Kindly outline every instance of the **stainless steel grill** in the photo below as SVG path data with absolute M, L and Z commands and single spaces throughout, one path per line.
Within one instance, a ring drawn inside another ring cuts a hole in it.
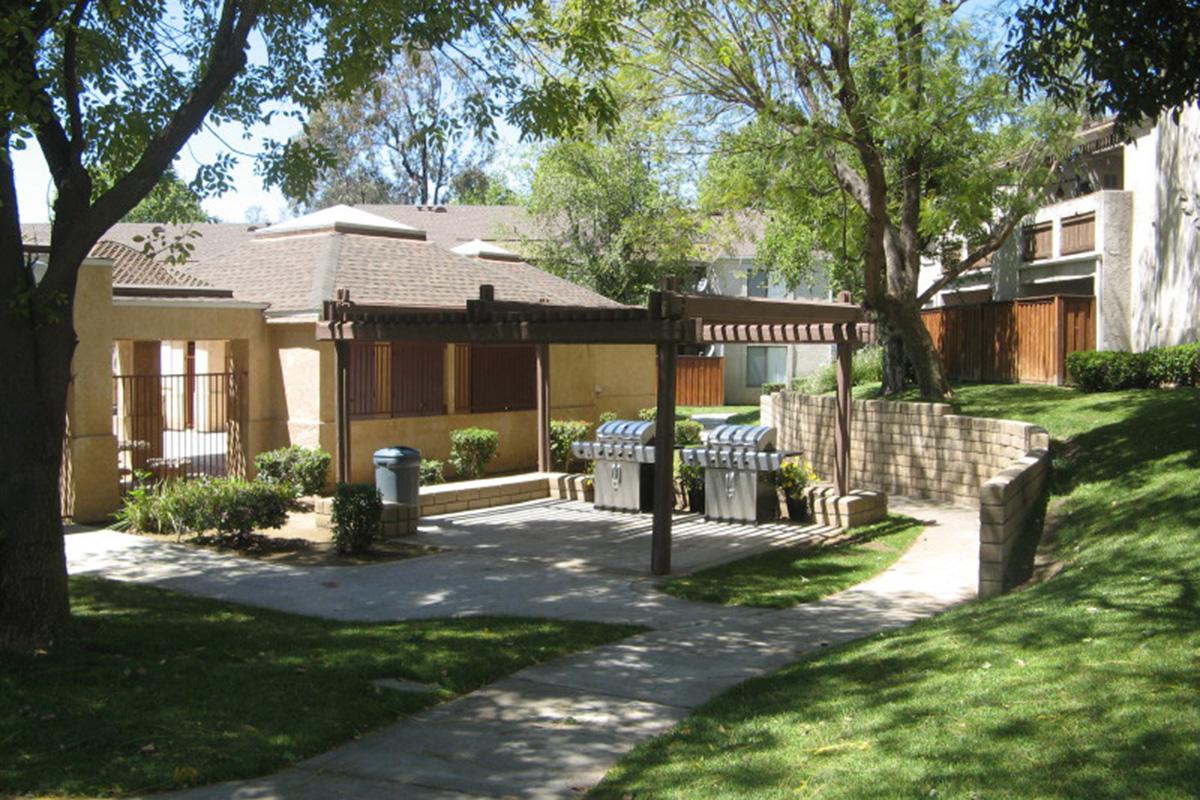
M 572 452 L 576 458 L 595 461 L 594 485 L 595 506 L 602 509 L 637 512 L 653 510 L 653 473 L 655 456 L 653 442 L 656 424 L 651 421 L 615 420 L 601 424 L 597 429 L 595 442 L 572 442 Z
M 768 473 L 776 471 L 787 454 L 775 451 L 776 429 L 768 426 L 723 425 L 714 429 L 703 446 L 682 448 L 680 457 L 683 464 L 705 467 L 705 509 L 707 518 L 721 521 L 762 522 L 779 518 L 779 503 L 777 493 Z

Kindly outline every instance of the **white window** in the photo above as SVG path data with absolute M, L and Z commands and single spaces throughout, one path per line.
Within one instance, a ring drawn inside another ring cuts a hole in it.
M 786 347 L 749 346 L 747 350 L 746 367 L 746 386 L 760 386 L 765 383 L 784 383 L 786 379 Z

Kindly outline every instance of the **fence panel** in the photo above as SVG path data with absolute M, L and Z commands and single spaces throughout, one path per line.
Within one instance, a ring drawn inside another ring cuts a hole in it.
M 676 401 L 678 405 L 693 406 L 719 406 L 724 404 L 724 359 L 720 357 L 696 356 L 679 356 L 677 364 L 676 391 Z
M 1062 383 L 1066 378 L 1063 362 L 1066 352 L 1095 349 L 1095 298 L 1058 296 L 929 309 L 922 312 L 922 317 L 950 379 L 998 382 Z

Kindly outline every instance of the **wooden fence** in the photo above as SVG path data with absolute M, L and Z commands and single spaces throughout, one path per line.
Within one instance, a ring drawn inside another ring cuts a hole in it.
M 676 390 L 676 401 L 678 405 L 689 406 L 719 406 L 724 404 L 724 359 L 720 357 L 694 356 L 679 356 L 677 363 Z
M 1095 297 L 1057 295 L 1053 296 L 928 309 L 921 314 L 951 380 L 1063 384 L 1066 379 L 1065 356 L 1072 351 L 1096 349 Z

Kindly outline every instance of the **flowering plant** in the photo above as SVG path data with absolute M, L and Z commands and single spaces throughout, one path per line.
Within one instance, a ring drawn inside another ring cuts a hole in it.
M 818 481 L 819 477 L 809 461 L 797 459 L 790 459 L 782 463 L 777 473 L 776 484 L 783 492 L 786 498 L 799 498 L 808 484 Z

